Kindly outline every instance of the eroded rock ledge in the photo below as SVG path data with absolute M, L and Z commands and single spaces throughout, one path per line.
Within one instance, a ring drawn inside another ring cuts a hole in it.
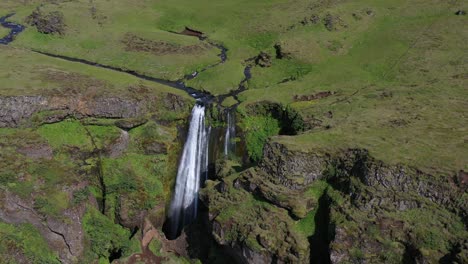
M 140 117 L 152 112 L 157 112 L 158 109 L 167 109 L 171 111 L 178 111 L 189 107 L 189 100 L 174 94 L 167 94 L 164 96 L 158 97 L 153 95 L 144 99 L 134 98 L 124 98 L 115 96 L 89 97 L 82 95 L 61 97 L 59 96 L 0 96 L 0 127 L 18 127 L 24 125 L 29 126 L 31 122 L 50 123 L 58 122 L 68 117 L 72 116 L 76 118 L 90 117 L 103 118 L 133 118 Z
M 228 245 L 242 261 L 260 263 L 305 261 L 310 256 L 311 264 L 326 260 L 332 263 L 353 262 L 357 261 L 369 263 L 379 262 L 396 263 L 411 261 L 426 263 L 453 261 L 463 262 L 468 260 L 467 219 L 468 206 L 467 185 L 463 178 L 463 172 L 452 175 L 431 175 L 405 165 L 390 165 L 375 159 L 364 149 L 349 149 L 338 152 L 316 150 L 299 150 L 274 140 L 264 147 L 263 158 L 258 167 L 249 169 L 239 174 L 223 178 L 218 182 L 209 182 L 203 193 L 202 198 L 209 208 L 213 234 L 219 244 Z M 296 227 L 307 220 L 312 213 L 314 217 L 310 224 L 315 230 L 311 235 Z M 240 210 L 246 216 L 242 217 L 231 210 Z M 280 223 L 284 226 L 284 230 L 274 226 Z M 268 212 L 268 217 L 261 217 L 263 211 Z M 268 237 L 268 243 L 264 242 L 263 237 Z M 251 214 L 258 217 L 249 218 Z M 319 196 L 315 195 L 320 190 Z

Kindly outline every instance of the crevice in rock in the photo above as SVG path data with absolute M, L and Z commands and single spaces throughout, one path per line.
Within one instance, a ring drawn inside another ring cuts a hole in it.
M 419 249 L 414 246 L 413 244 L 407 243 L 405 245 L 405 250 L 403 255 L 403 259 L 402 263 L 411 264 L 422 263 L 422 254 Z
M 98 180 L 100 186 L 102 199 L 101 202 L 101 206 L 100 210 L 102 214 L 105 214 L 106 208 L 106 196 L 107 190 L 104 179 L 104 174 L 102 164 L 102 151 L 98 148 L 95 140 L 93 136 L 89 130 L 84 124 L 83 126 L 86 132 L 89 137 L 94 148 L 93 153 L 95 153 L 97 158 L 97 164 L 96 162 Z
M 198 259 L 203 263 L 224 263 L 228 264 L 235 263 L 242 263 L 242 261 L 233 251 L 229 246 L 219 245 L 215 240 L 212 234 L 213 226 L 212 222 L 209 219 L 209 209 L 200 202 L 199 211 L 199 215 L 196 221 L 189 225 L 184 230 L 187 236 L 188 250 L 189 257 Z
M 46 227 L 53 233 L 60 236 L 63 240 L 68 249 L 69 253 L 73 256 L 74 255 L 71 250 L 71 247 L 66 238 L 63 234 L 59 232 L 54 230 L 47 224 L 46 223 Z
M 439 260 L 439 264 L 445 264 L 458 263 L 458 260 L 457 255 L 462 252 L 462 247 L 460 243 L 456 243 L 456 244 L 451 246 L 450 251 Z
M 110 253 L 108 260 L 109 260 L 109 263 L 111 263 L 115 260 L 119 259 L 123 256 L 122 255 L 123 252 L 121 248 L 115 248 L 111 250 Z
M 315 225 L 315 231 L 313 235 L 309 237 L 310 249 L 310 264 L 331 264 L 330 255 L 330 243 L 332 240 L 333 235 L 330 230 L 334 230 L 334 228 L 330 228 L 331 224 L 330 219 L 330 199 L 327 193 L 329 191 L 325 190 L 319 200 L 318 208 L 314 219 Z
M 40 215 L 33 209 L 26 206 L 24 206 L 18 203 L 14 203 L 19 207 L 29 211 L 35 215 L 40 219 L 43 221 L 43 225 L 51 232 L 57 235 L 61 236 L 68 249 L 69 253 L 72 255 L 74 255 L 71 250 L 71 247 L 66 238 L 63 234 L 59 232 L 54 230 L 48 225 L 46 217 Z
M 139 230 L 139 228 L 140 227 L 136 226 L 131 230 L 131 236 L 130 234 L 129 240 L 130 240 L 136 235 Z

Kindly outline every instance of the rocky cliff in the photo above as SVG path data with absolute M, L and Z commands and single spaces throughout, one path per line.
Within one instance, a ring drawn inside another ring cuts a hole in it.
M 110 261 L 127 258 L 152 261 L 177 258 L 172 252 L 184 248 L 165 240 L 161 230 L 165 216 L 165 206 L 169 199 L 181 142 L 178 137 L 178 126 L 184 126 L 192 103 L 183 96 L 147 91 L 144 96 L 140 93 L 128 96 L 92 96 L 79 93 L 74 96 L 47 95 L 39 96 L 0 96 L 0 165 L 0 217 L 2 244 L 6 245 L 10 252 L 2 252 L 3 259 L 17 263 L 64 263 L 91 262 L 98 259 Z
M 339 152 L 332 152 L 319 149 L 301 150 L 273 138 L 264 148 L 263 157 L 258 167 L 211 182 L 205 189 L 203 199 L 209 208 L 213 235 L 220 244 L 229 245 L 245 263 L 303 263 L 307 262 L 316 263 L 435 263 L 462 263 L 467 261 L 467 213 L 468 208 L 466 176 L 464 172 L 455 172 L 451 175 L 430 175 L 401 164 L 392 165 L 376 160 L 365 149 L 346 149 Z

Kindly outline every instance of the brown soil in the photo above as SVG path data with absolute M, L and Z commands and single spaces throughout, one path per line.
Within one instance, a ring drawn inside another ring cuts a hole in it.
M 45 14 L 39 8 L 35 10 L 26 18 L 26 22 L 31 26 L 35 26 L 40 33 L 47 34 L 58 34 L 62 35 L 65 33 L 65 29 L 64 16 L 61 12 L 57 11 L 52 12 Z
M 149 249 L 145 248 L 142 253 L 133 254 L 133 255 L 128 258 L 128 260 L 124 263 L 131 264 L 136 264 L 140 263 L 151 264 L 161 264 L 164 259 L 164 258 L 154 255 Z M 119 263 L 123 263 L 124 262 L 116 261 L 117 264 Z
M 157 55 L 180 54 L 194 54 L 202 52 L 208 48 L 206 45 L 195 45 L 183 46 L 172 43 L 169 43 L 161 41 L 155 41 L 142 38 L 130 33 L 127 33 L 122 41 L 125 46 L 125 51 L 148 52 Z
M 324 92 L 320 92 L 315 94 L 309 95 L 295 95 L 292 99 L 296 102 L 303 101 L 307 101 L 316 100 L 328 97 L 334 94 L 334 92 L 326 91 Z
M 48 144 L 39 144 L 35 145 L 28 145 L 17 149 L 17 152 L 22 154 L 34 160 L 43 158 L 45 159 L 49 159 L 49 160 L 53 158 L 53 154 L 52 150 Z
M 62 88 L 58 92 L 57 90 L 51 91 L 52 95 L 56 95 L 60 94 L 65 95 L 70 95 L 83 94 L 84 91 L 95 93 L 98 90 L 102 90 L 102 88 L 111 88 L 110 84 L 104 81 L 98 80 L 88 76 L 75 73 L 71 73 L 54 70 L 48 70 L 42 73 L 41 79 L 45 81 L 51 81 L 60 84 Z
M 194 30 L 187 27 L 185 27 L 185 29 L 181 32 L 179 33 L 185 35 L 192 36 L 200 38 L 204 38 L 204 33 L 203 33 L 200 31 Z

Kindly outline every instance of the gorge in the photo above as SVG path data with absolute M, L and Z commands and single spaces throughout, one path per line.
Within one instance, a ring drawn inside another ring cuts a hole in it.
M 466 4 L 461 1 L 281 1 L 172 1 L 90 0 L 58 1 L 40 0 L 22 1 L 4 0 L 0 5 L 0 91 L 0 262 L 13 263 L 439 263 L 468 263 L 468 174 L 466 85 Z

